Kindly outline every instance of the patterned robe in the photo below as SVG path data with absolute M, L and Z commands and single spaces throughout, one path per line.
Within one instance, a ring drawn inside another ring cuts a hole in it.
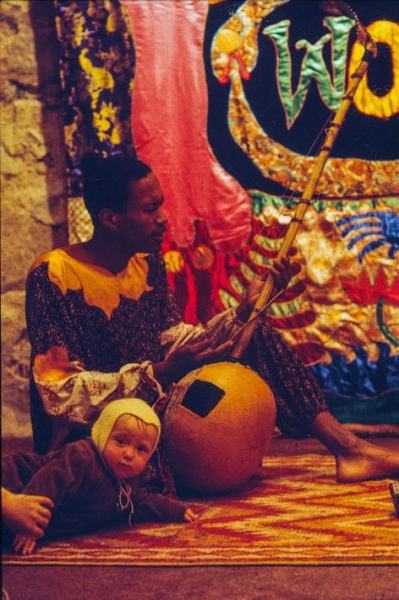
M 110 401 L 120 397 L 137 396 L 156 406 L 165 396 L 161 386 L 154 376 L 152 363 L 160 361 L 172 350 L 190 340 L 207 338 L 212 345 L 219 344 L 233 336 L 241 326 L 233 308 L 216 316 L 204 326 L 182 323 L 175 301 L 167 284 L 165 267 L 159 255 L 134 254 L 124 270 L 116 274 L 73 258 L 64 249 L 55 249 L 37 259 L 28 274 L 26 311 L 29 337 L 32 349 L 32 419 L 36 451 L 43 452 L 84 435 L 100 410 Z M 264 317 L 258 327 L 244 359 L 269 383 L 276 398 L 278 426 L 285 432 L 296 435 L 304 433 L 317 414 L 326 407 L 322 393 L 315 380 Z

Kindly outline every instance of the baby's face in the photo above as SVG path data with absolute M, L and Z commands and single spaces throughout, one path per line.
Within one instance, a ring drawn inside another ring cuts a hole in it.
M 148 425 L 141 422 L 138 422 L 136 418 L 130 415 L 123 415 L 117 419 L 103 452 L 103 457 L 105 461 L 110 469 L 118 479 L 126 479 L 138 476 L 143 472 L 151 456 L 153 450 L 156 443 L 158 431 L 154 425 Z

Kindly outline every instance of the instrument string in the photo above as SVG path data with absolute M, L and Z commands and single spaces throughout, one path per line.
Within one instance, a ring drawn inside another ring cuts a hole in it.
M 241 327 L 237 329 L 231 339 L 233 343 L 237 339 L 238 339 L 241 334 L 244 330 L 264 313 L 270 306 L 273 302 L 285 292 L 285 287 L 273 295 L 262 308 L 253 309 L 250 317 L 247 322 L 243 323 Z

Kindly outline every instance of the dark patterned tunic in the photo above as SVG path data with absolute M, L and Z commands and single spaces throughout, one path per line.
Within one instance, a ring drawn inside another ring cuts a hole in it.
M 57 447 L 73 436 L 82 437 L 101 409 L 112 399 L 136 395 L 153 404 L 165 396 L 161 387 L 154 377 L 151 363 L 162 360 L 167 350 L 180 345 L 189 339 L 198 339 L 206 335 L 210 342 L 219 343 L 230 338 L 241 325 L 232 309 L 214 317 L 205 327 L 182 324 L 175 302 L 167 285 L 165 269 L 161 257 L 141 254 L 134 255 L 124 270 L 116 274 L 73 258 L 64 250 L 56 249 L 39 258 L 33 266 L 27 280 L 27 318 L 29 338 L 32 346 L 32 417 L 36 450 L 46 451 L 51 437 L 50 447 Z M 301 435 L 320 411 L 326 408 L 320 388 L 295 354 L 265 319 L 258 328 L 246 356 L 247 361 L 269 384 L 275 396 L 278 410 L 277 425 L 288 434 Z

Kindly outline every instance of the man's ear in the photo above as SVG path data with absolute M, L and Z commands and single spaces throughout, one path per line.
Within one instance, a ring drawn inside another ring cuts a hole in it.
M 115 230 L 118 228 L 120 221 L 120 213 L 115 212 L 108 208 L 103 208 L 99 211 L 98 216 L 99 222 L 106 228 L 111 230 Z

